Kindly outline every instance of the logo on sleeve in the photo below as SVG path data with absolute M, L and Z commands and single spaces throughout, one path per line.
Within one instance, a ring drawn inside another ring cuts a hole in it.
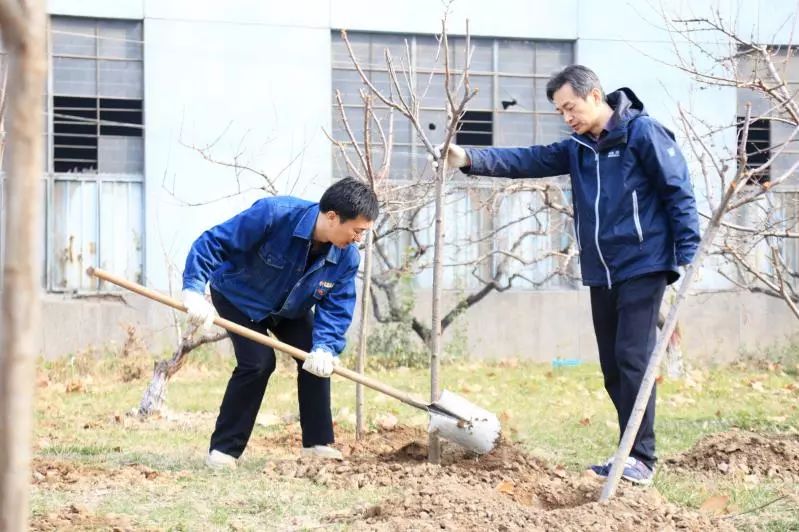
M 324 297 L 330 289 L 334 286 L 333 282 L 324 281 L 320 281 L 318 288 L 316 290 L 316 295 L 319 297 Z
M 621 156 L 620 150 L 612 150 L 608 152 L 607 158 L 617 158 Z
M 667 153 L 668 153 L 670 157 L 674 157 L 676 155 L 676 151 L 674 147 L 670 147 L 667 149 Z

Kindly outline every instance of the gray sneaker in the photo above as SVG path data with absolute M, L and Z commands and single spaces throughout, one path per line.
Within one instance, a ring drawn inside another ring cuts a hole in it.
M 228 469 L 235 469 L 237 466 L 236 458 L 232 456 L 213 449 L 206 458 L 205 463 L 207 467 L 217 470 Z
M 334 448 L 326 445 L 318 445 L 310 447 L 304 447 L 301 452 L 301 456 L 305 458 L 315 458 L 335 460 L 343 460 L 343 456 L 341 452 Z
M 641 461 L 632 457 L 628 457 L 622 474 L 622 478 L 635 484 L 645 486 L 651 485 L 654 475 L 654 471 Z

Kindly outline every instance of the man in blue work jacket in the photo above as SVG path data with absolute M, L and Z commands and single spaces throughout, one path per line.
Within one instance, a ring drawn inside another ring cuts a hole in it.
M 220 316 L 264 334 L 270 331 L 280 340 L 310 353 L 304 364 L 298 361 L 298 392 L 303 455 L 341 460 L 341 453 L 329 445 L 334 439 L 330 402 L 330 376 L 345 345 L 345 334 L 351 322 L 356 299 L 355 280 L 360 260 L 357 244 L 371 227 L 379 212 L 377 198 L 369 186 L 355 178 L 345 178 L 328 187 L 318 203 L 288 196 L 264 198 L 229 220 L 204 232 L 193 244 L 187 258 L 183 278 L 183 299 L 191 321 L 210 326 L 217 310 Z M 205 463 L 212 468 L 234 468 L 250 437 L 269 379 L 276 366 L 275 354 L 272 348 L 230 333 L 237 363 L 226 389 Z M 210 284 L 211 303 L 204 297 L 206 284 Z
M 571 178 L 575 229 L 579 248 L 583 283 L 590 287 L 591 307 L 605 387 L 615 407 L 623 434 L 655 343 L 658 313 L 665 287 L 679 278 L 679 268 L 692 262 L 700 239 L 696 205 L 687 166 L 672 133 L 644 112 L 644 106 L 631 90 L 625 87 L 605 96 L 596 73 L 581 65 L 572 65 L 552 77 L 546 87 L 547 96 L 573 132 L 571 138 L 545 146 L 474 149 L 451 145 L 447 155 L 448 164 L 470 174 L 496 177 L 531 178 L 569 174 Z M 656 460 L 654 427 L 655 395 L 653 391 L 623 474 L 624 479 L 641 484 L 651 484 Z M 598 475 L 608 476 L 610 462 L 590 466 Z

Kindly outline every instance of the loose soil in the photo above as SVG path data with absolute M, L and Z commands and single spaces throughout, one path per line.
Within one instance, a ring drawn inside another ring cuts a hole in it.
M 699 471 L 729 475 L 751 475 L 792 479 L 799 479 L 799 435 L 763 435 L 738 429 L 706 436 L 700 440 L 688 451 L 665 460 L 665 464 L 676 469 Z
M 623 484 L 614 499 L 605 505 L 597 502 L 603 481 L 592 473 L 574 473 L 531 456 L 515 443 L 502 442 L 488 455 L 479 457 L 444 442 L 441 466 L 427 464 L 427 434 L 420 428 L 399 427 L 394 430 L 369 433 L 362 442 L 355 442 L 350 435 L 344 435 L 336 445 L 345 454 L 345 461 L 337 463 L 291 459 L 269 461 L 264 474 L 305 479 L 335 489 L 361 489 L 371 487 L 389 487 L 392 495 L 378 504 L 352 508 L 326 518 L 326 522 L 358 530 L 540 530 L 583 531 L 699 530 L 734 530 L 731 525 L 710 516 L 678 507 L 668 502 L 653 488 L 646 489 Z M 299 435 L 283 433 L 275 443 L 299 447 Z

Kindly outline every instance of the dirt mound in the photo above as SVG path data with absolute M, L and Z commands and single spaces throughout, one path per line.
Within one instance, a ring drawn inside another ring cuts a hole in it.
M 132 525 L 130 517 L 121 515 L 109 514 L 97 515 L 84 506 L 72 504 L 56 512 L 33 519 L 30 530 L 41 531 L 61 531 L 110 530 L 121 532 L 132 531 L 136 528 Z
M 441 466 L 427 464 L 427 434 L 422 429 L 399 427 L 395 430 L 372 433 L 358 443 L 345 433 L 336 445 L 346 456 L 345 461 L 336 463 L 295 459 L 270 461 L 263 472 L 268 475 L 307 479 L 326 487 L 348 489 L 390 487 L 394 495 L 376 505 L 357 507 L 328 517 L 327 521 L 359 530 L 481 530 L 654 530 L 673 529 L 698 530 L 725 529 L 726 524 L 697 513 L 684 510 L 668 503 L 654 489 L 646 490 L 623 485 L 615 499 L 606 505 L 596 503 L 603 481 L 592 474 L 574 474 L 559 466 L 551 466 L 528 454 L 518 445 L 502 441 L 493 452 L 481 458 L 443 441 Z M 285 433 L 277 438 L 294 441 L 294 437 Z
M 795 478 L 799 477 L 799 435 L 768 435 L 736 430 L 709 435 L 700 440 L 689 451 L 663 461 L 668 467 L 734 475 L 751 475 Z
M 157 471 L 141 464 L 130 464 L 114 470 L 109 470 L 57 460 L 47 460 L 35 456 L 32 466 L 32 481 L 34 485 L 44 484 L 51 485 L 58 485 L 88 483 L 95 484 L 99 482 L 112 484 L 120 480 L 131 483 L 152 481 L 157 479 L 161 481 L 172 477 L 172 473 Z

